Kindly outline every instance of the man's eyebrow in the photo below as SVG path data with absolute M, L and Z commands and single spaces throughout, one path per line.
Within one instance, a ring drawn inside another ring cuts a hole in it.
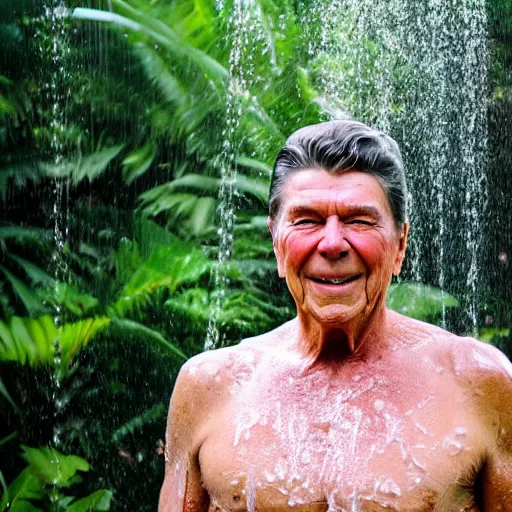
M 377 219 L 381 218 L 380 210 L 370 205 L 359 205 L 357 204 L 345 206 L 343 209 L 342 215 L 347 217 L 359 215 L 366 215 Z M 297 205 L 291 207 L 288 211 L 289 216 L 294 217 L 300 215 L 321 215 L 321 210 L 314 207 L 308 206 Z

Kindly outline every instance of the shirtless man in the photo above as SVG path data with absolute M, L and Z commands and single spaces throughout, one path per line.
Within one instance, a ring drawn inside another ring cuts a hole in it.
M 190 359 L 182 368 L 173 393 L 168 421 L 166 474 L 160 497 L 160 512 L 248 512 L 425 511 L 512 511 L 512 366 L 497 349 L 469 338 L 460 338 L 437 327 L 407 318 L 387 309 L 384 301 L 392 274 L 399 274 L 406 247 L 408 224 L 406 218 L 406 187 L 399 149 L 390 138 L 354 121 L 336 121 L 303 128 L 291 136 L 278 156 L 271 188 L 269 224 L 280 276 L 285 279 L 298 308 L 296 318 L 273 331 L 231 347 L 205 353 Z

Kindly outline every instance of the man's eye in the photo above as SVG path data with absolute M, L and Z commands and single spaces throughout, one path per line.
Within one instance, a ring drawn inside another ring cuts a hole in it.
M 349 221 L 348 224 L 354 224 L 359 225 L 372 226 L 373 224 L 371 221 L 363 219 L 353 219 Z
M 296 226 L 299 225 L 316 224 L 318 221 L 314 219 L 309 218 L 306 218 L 302 219 L 298 219 L 292 224 Z

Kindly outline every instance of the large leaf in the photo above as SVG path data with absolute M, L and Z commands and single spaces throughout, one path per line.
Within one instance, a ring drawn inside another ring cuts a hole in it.
M 0 360 L 9 361 L 13 361 L 23 364 L 27 363 L 32 366 L 53 362 L 54 345 L 58 332 L 51 317 L 49 316 L 44 316 L 36 319 L 17 317 L 13 317 L 9 324 L 0 320 Z
M 73 11 L 73 17 L 78 18 L 112 23 L 136 32 L 142 32 L 150 37 L 157 43 L 162 45 L 178 58 L 187 57 L 219 83 L 226 82 L 229 72 L 218 62 L 205 53 L 195 48 L 184 41 L 168 26 L 157 20 L 138 11 L 120 0 L 113 0 L 113 4 L 120 14 L 92 9 L 78 8 Z
M 80 349 L 87 345 L 92 338 L 111 321 L 106 317 L 97 317 L 80 320 L 74 323 L 69 323 L 57 328 L 50 316 L 44 316 L 36 319 L 19 317 L 13 317 L 9 324 L 0 321 L 0 360 L 17 362 L 21 364 L 27 363 L 31 366 L 53 363 L 55 347 L 58 342 L 60 356 L 63 367 L 67 366 Z
M 105 317 L 86 318 L 70 324 L 65 324 L 59 331 L 59 341 L 62 363 L 67 366 L 80 349 L 86 346 L 95 335 L 109 324 L 110 319 Z
M 112 326 L 117 335 L 127 337 L 138 338 L 147 342 L 154 343 L 165 349 L 170 355 L 178 356 L 181 360 L 187 360 L 188 357 L 178 346 L 164 338 L 162 334 L 155 330 L 135 321 L 123 319 L 118 319 L 114 318 L 112 321 Z
M 77 169 L 73 173 L 73 181 L 75 185 L 79 183 L 84 179 L 87 178 L 92 181 L 96 178 L 105 170 L 108 165 L 120 152 L 124 146 L 122 144 L 99 150 L 85 157 L 80 161 Z
M 113 313 L 123 316 L 126 311 L 139 302 L 145 302 L 150 295 L 159 289 L 165 288 L 172 294 L 183 284 L 196 282 L 203 274 L 209 270 L 210 264 L 208 260 L 201 251 L 194 249 L 191 245 L 176 241 L 174 243 L 154 250 L 146 261 L 140 265 L 122 291 L 120 296 L 113 307 Z
M 113 495 L 111 491 L 104 489 L 95 492 L 86 497 L 75 502 L 66 508 L 66 512 L 78 512 L 101 511 L 107 511 L 110 509 L 110 505 Z
M 25 227 L 13 225 L 7 226 L 0 226 L 0 239 L 14 239 L 18 241 L 33 241 L 38 243 L 51 241 L 52 231 L 47 229 L 30 227 Z
M 4 273 L 8 281 L 11 285 L 14 293 L 18 297 L 25 307 L 28 314 L 34 316 L 46 312 L 46 308 L 41 300 L 35 292 L 29 288 L 26 284 L 4 267 L 0 265 L 0 270 Z
M 9 254 L 9 257 L 18 263 L 23 269 L 29 277 L 34 285 L 40 283 L 47 286 L 55 286 L 55 279 L 42 269 L 36 265 L 29 261 L 13 254 Z
M 98 299 L 90 295 L 82 293 L 77 287 L 69 283 L 59 282 L 52 288 L 52 294 L 49 294 L 48 300 L 50 300 L 54 306 L 59 306 L 61 310 L 66 310 L 72 313 L 78 317 L 82 317 L 88 314 L 99 305 Z
M 42 482 L 29 466 L 20 473 L 16 479 L 12 483 L 4 494 L 0 503 L 0 512 L 8 511 L 11 512 L 43 512 L 42 509 L 36 507 L 29 501 L 43 499 L 44 495 L 44 491 Z
M 456 298 L 446 292 L 438 288 L 417 282 L 404 282 L 390 286 L 387 297 L 387 303 L 390 308 L 400 313 L 413 318 L 424 321 L 431 321 L 441 316 L 444 308 L 458 307 L 459 303 Z
M 45 484 L 59 487 L 66 486 L 77 471 L 89 471 L 90 467 L 88 462 L 83 458 L 73 455 L 65 455 L 55 449 L 46 447 L 38 448 L 33 448 L 22 445 L 23 452 L 23 457 L 30 465 L 33 471 L 41 480 Z

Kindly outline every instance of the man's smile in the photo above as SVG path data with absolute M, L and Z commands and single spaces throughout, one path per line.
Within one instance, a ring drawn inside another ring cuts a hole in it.
M 308 278 L 313 281 L 318 283 L 325 284 L 340 285 L 347 284 L 361 277 L 363 275 L 360 273 L 355 274 L 333 277 L 315 277 L 309 276 Z

